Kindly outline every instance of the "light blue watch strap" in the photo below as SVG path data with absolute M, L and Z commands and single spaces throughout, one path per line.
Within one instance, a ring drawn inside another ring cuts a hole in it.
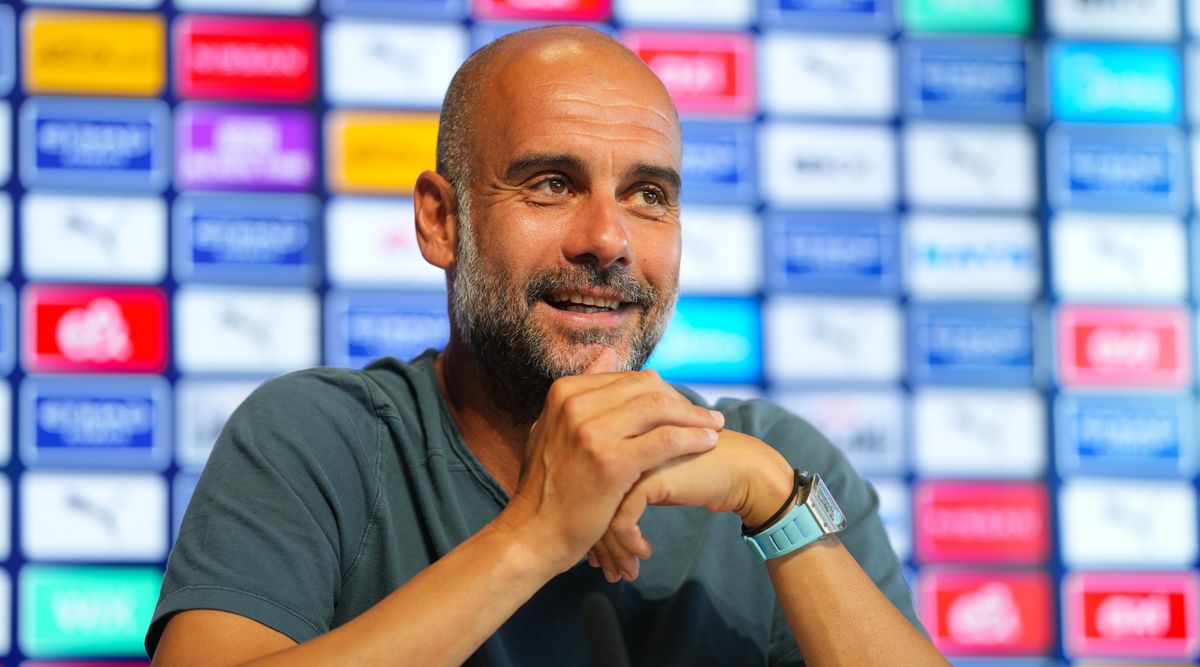
M 810 508 L 804 504 L 797 504 L 783 517 L 772 525 L 754 535 L 743 536 L 743 538 L 758 557 L 764 561 L 785 555 L 803 547 L 822 537 L 825 533 L 814 517 Z

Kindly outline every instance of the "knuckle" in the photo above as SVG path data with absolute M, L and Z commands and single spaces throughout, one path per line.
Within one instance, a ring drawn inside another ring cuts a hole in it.
M 579 395 L 569 395 L 559 401 L 561 413 L 571 421 L 580 417 L 583 406 Z
M 655 370 L 651 368 L 648 368 L 640 371 L 642 377 L 647 381 L 653 383 L 661 383 L 662 381 L 661 375 Z

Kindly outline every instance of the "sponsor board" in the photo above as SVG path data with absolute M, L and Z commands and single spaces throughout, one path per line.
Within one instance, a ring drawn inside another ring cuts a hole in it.
M 878 299 L 824 299 L 781 296 L 769 299 L 765 305 L 766 373 L 771 382 L 855 381 L 898 382 L 903 372 L 901 311 L 894 301 Z
M 1054 646 L 1053 630 L 1055 614 L 1053 610 L 1054 588 L 1048 575 L 1040 571 L 1005 570 L 985 571 L 931 570 L 919 572 L 914 594 L 920 616 L 934 644 L 940 651 L 955 655 L 1034 655 L 1048 653 Z
M 16 42 L 15 15 L 12 7 L 5 5 L 0 7 L 0 96 L 7 95 L 13 88 L 15 82 L 17 65 L 16 56 Z
M 756 14 L 756 0 L 662 0 L 652 3 L 635 0 L 614 0 L 613 12 L 615 20 L 626 25 L 645 25 L 746 27 L 754 22 Z
M 894 30 L 894 0 L 759 0 L 759 21 L 765 26 L 820 28 L 835 30 L 863 30 L 890 32 Z
M 1030 302 L 1039 295 L 1041 288 L 1040 232 L 1033 220 L 1025 217 L 1005 217 L 913 215 L 904 222 L 902 251 L 906 290 L 915 301 L 965 300 L 970 301 L 1007 301 Z
M 1056 310 L 1056 366 L 1059 383 L 1066 387 L 1114 388 L 1131 387 L 1182 389 L 1191 382 L 1191 362 L 1189 312 L 1183 307 L 1100 307 L 1064 305 Z
M 341 286 L 374 287 L 405 287 L 437 290 L 444 289 L 446 278 L 444 271 L 428 263 L 422 255 L 418 245 L 413 217 L 413 203 L 411 199 L 399 199 L 338 197 L 331 200 L 326 208 L 326 238 L 328 276 L 331 283 Z
M 762 287 L 761 264 L 762 233 L 760 222 L 750 208 L 691 206 L 682 208 L 681 219 L 682 249 L 680 258 L 679 281 L 680 293 L 684 295 L 703 294 L 756 294 Z
M 63 98 L 31 98 L 21 106 L 19 135 L 26 139 L 18 143 L 21 185 L 31 189 L 43 188 L 161 192 L 169 181 L 169 112 L 165 103 L 157 100 L 87 100 Z
M 1020 121 L 1026 119 L 1031 69 L 1024 42 L 1009 39 L 973 40 L 950 40 L 939 38 L 924 40 L 911 39 L 903 41 L 901 47 L 901 98 L 906 113 L 915 116 Z
M 339 193 L 352 193 L 410 195 L 417 177 L 422 171 L 435 168 L 438 119 L 436 115 L 403 113 L 333 111 L 326 117 L 325 126 L 328 188 Z
M 761 315 L 759 301 L 755 298 L 682 297 L 677 303 L 675 312 L 661 340 L 647 363 L 647 367 L 655 369 L 668 381 L 685 383 L 695 381 L 730 383 L 756 383 L 761 381 L 763 360 Z
M 805 419 L 847 456 L 857 470 L 866 474 L 903 474 L 907 469 L 907 456 L 904 438 L 907 432 L 906 405 L 904 393 L 893 390 L 859 390 L 855 391 L 793 391 L 773 394 L 772 398 L 784 408 Z
M 1186 299 L 1188 285 L 1186 228 L 1178 219 L 1166 216 L 1123 216 L 1066 213 L 1055 216 L 1050 225 L 1052 283 L 1057 296 L 1064 300 L 1107 303 L 1118 302 L 1153 302 L 1176 303 Z
M 681 193 L 684 203 L 742 204 L 751 205 L 757 204 L 756 159 L 756 131 L 753 123 L 685 120 L 681 122 L 683 138 L 682 179 L 685 185 Z
M 184 378 L 177 383 L 175 395 L 176 433 L 176 462 L 182 470 L 198 471 L 202 469 L 218 437 L 232 413 L 260 383 L 256 380 L 219 380 Z
M 7 282 L 0 282 L 0 374 L 5 375 L 12 371 L 16 362 L 17 346 L 16 324 L 17 320 L 16 307 L 16 298 L 11 284 Z
M 1038 327 L 1031 309 L 1027 306 L 1001 305 L 939 305 L 909 307 L 909 378 L 916 383 L 1014 385 L 1031 385 L 1040 379 L 1038 359 Z
M 21 255 L 22 269 L 27 279 L 41 281 L 157 283 L 165 277 L 167 233 L 165 202 L 156 197 L 67 195 L 36 193 L 26 194 L 21 203 Z
M 161 586 L 162 569 L 155 567 L 24 565 L 18 576 L 18 646 L 27 657 L 107 656 L 139 655 L 144 652 L 143 642 Z
M 319 202 L 311 195 L 289 194 L 223 194 L 189 194 L 176 198 L 173 211 L 173 264 L 175 281 L 312 285 L 320 279 Z
M 12 241 L 14 237 L 13 230 L 13 212 L 12 201 L 8 193 L 0 191 L 0 276 L 7 277 L 11 272 L 13 264 L 13 254 Z
M 1052 209 L 1081 209 L 1113 212 L 1162 213 L 1181 213 L 1187 208 L 1188 200 L 1183 137 L 1178 128 L 1153 126 L 1130 128 L 1071 126 L 1055 125 L 1047 131 L 1047 195 Z
M 161 93 L 166 79 L 165 27 L 162 15 L 147 13 L 84 12 L 35 9 L 25 12 L 22 18 L 22 41 L 23 83 L 27 94 L 75 94 L 122 95 L 152 97 Z
M 1033 390 L 979 389 L 920 389 L 912 397 L 913 431 L 913 465 L 919 475 L 927 477 L 1013 478 L 1035 478 L 1043 475 L 1047 464 L 1046 410 L 1043 395 Z
M 0 101 L 0 185 L 6 184 L 12 176 L 12 163 L 11 159 L 13 138 L 12 128 L 11 107 L 7 101 Z M 4 44 L 0 44 L 1 49 Z
M 0 382 L 0 465 L 7 465 L 11 459 L 13 447 L 13 405 L 12 394 L 9 382 L 5 380 Z M 3 531 L 6 527 L 2 522 L 8 517 L 7 513 L 0 511 L 0 531 Z M 7 551 L 0 550 L 0 559 L 7 558 Z M 7 533 L 0 532 L 0 541 L 2 545 Z
M 315 366 L 320 362 L 317 296 L 309 290 L 280 288 L 268 289 L 185 287 L 176 292 L 174 302 L 176 363 L 182 373 L 268 374 L 285 372 Z
M 199 473 L 192 473 L 180 471 L 173 480 L 171 489 L 172 497 L 171 505 L 172 509 L 172 546 L 178 537 L 183 519 L 199 478 Z
M 899 292 L 900 275 L 897 222 L 891 214 L 861 214 L 843 213 L 809 214 L 770 212 L 766 218 L 766 242 L 763 246 L 766 284 L 772 291 L 785 291 L 890 295 Z
M 1175 0 L 1049 0 L 1046 5 L 1046 26 L 1057 35 L 1067 37 L 1090 37 L 1138 40 L 1173 41 L 1178 38 L 1180 30 L 1180 15 L 1179 2 Z
M 282 102 L 305 102 L 311 99 L 316 89 L 317 64 L 316 35 L 312 22 L 299 19 L 252 19 L 185 15 L 176 21 L 173 28 L 176 93 L 182 98 L 214 98 Z
M 306 109 L 277 107 L 248 107 L 187 103 L 176 109 L 176 187 L 181 190 L 266 190 L 303 191 L 314 186 L 317 167 L 315 138 L 316 130 L 311 114 Z
M 428 349 L 441 349 L 450 337 L 446 295 L 432 292 L 414 292 L 399 294 L 394 291 L 380 292 L 332 290 L 326 297 L 325 316 L 325 361 L 327 365 L 354 368 L 360 368 L 381 357 L 394 357 L 403 361 L 411 359 Z
M 168 349 L 166 296 L 161 289 L 148 287 L 85 287 L 46 285 L 27 285 L 22 292 L 22 366 L 28 372 L 161 372 L 166 366 Z
M 1071 656 L 1195 659 L 1200 651 L 1200 628 L 1196 617 L 1200 606 L 1200 584 L 1194 571 L 1182 572 L 1142 573 L 1077 572 L 1069 573 L 1063 583 L 1064 652 Z
M 879 498 L 879 516 L 888 537 L 889 542 L 900 561 L 908 560 L 912 554 L 911 533 L 911 495 L 908 488 L 901 479 L 889 479 L 874 478 L 870 480 Z
M 13 507 L 12 493 L 9 478 L 6 476 L 0 479 L 0 531 L 0 558 L 7 560 L 13 552 L 11 543 Z M 10 620 L 6 617 L 11 606 L 11 597 L 10 592 L 7 588 L 8 582 L 6 576 L 0 579 L 0 604 L 4 605 L 4 609 L 0 609 L 0 620 Z M 7 629 L 0 629 L 0 652 L 7 650 L 9 640 Z
M 194 11 L 214 11 L 235 13 L 274 14 L 300 15 L 309 13 L 316 4 L 316 0 L 256 0 L 252 3 L 248 3 L 243 0 L 173 0 L 173 5 L 177 10 Z
M 606 21 L 611 13 L 611 0 L 471 0 L 471 12 L 474 17 L 487 19 L 557 21 Z
M 524 30 L 546 25 L 546 22 L 528 21 L 475 21 L 470 30 L 470 48 L 472 52 L 503 36 Z M 615 39 L 617 35 L 617 30 L 613 25 L 606 23 L 588 23 L 584 24 L 572 24 L 595 30 Z
M 902 3 L 902 22 L 907 30 L 919 32 L 949 32 L 1026 34 L 1033 25 L 1033 4 L 1024 0 L 914 0 Z
M 759 138 L 760 178 L 762 194 L 770 206 L 829 209 L 890 210 L 897 204 L 897 172 L 895 139 L 892 129 L 881 125 L 824 125 L 767 123 L 760 128 Z
M 1189 482 L 1157 480 L 1132 480 L 1123 475 L 1117 478 L 1101 479 L 1071 478 L 1064 482 L 1058 492 L 1060 553 L 1063 561 L 1069 567 L 1106 567 L 1139 568 L 1192 567 L 1197 556 L 1197 503 L 1196 492 Z
M 881 119 L 891 117 L 896 112 L 895 57 L 891 42 L 885 39 L 862 37 L 824 37 L 767 32 L 759 41 L 759 60 L 761 87 L 761 107 L 769 114 L 788 115 L 831 116 Z
M 153 473 L 102 474 L 30 471 L 20 478 L 21 547 L 24 557 L 33 560 L 111 561 L 159 561 L 167 554 L 167 486 L 164 477 Z
M 323 65 L 326 98 L 333 104 L 344 105 L 398 106 L 436 108 L 441 105 L 443 96 L 455 71 L 468 55 L 468 40 L 466 31 L 458 25 L 401 25 L 362 21 L 335 21 L 326 24 L 323 35 L 325 54 Z
M 321 7 L 325 14 L 330 16 L 347 15 L 438 19 L 461 19 L 465 14 L 467 0 L 321 0 Z
M 1033 565 L 1043 562 L 1050 555 L 1051 529 L 1046 487 L 1040 482 L 927 482 L 919 482 L 914 489 L 914 543 L 916 559 L 923 563 L 983 563 Z
M 1037 204 L 1036 161 L 1035 141 L 1029 130 L 1021 125 L 918 124 L 909 124 L 904 130 L 905 195 L 911 205 L 922 207 L 945 207 L 991 209 L 1030 210 Z
M 745 33 L 697 33 L 631 31 L 621 34 L 621 41 L 644 61 L 665 85 L 680 113 L 736 115 L 750 115 L 755 111 L 754 46 L 751 36 Z
M 1196 439 L 1193 403 L 1185 397 L 1133 395 L 1121 397 L 1059 394 L 1054 403 L 1057 468 L 1061 476 L 1084 474 L 1145 477 L 1151 476 L 1192 477 L 1196 470 Z
M 1182 104 L 1181 69 L 1177 50 L 1173 47 L 1155 45 L 1052 43 L 1048 47 L 1049 73 L 1049 103 L 1054 119 L 1066 121 L 1117 123 L 1172 123 L 1178 121 Z
M 170 387 L 164 378 L 153 376 L 127 377 L 87 377 L 54 375 L 26 377 L 20 388 L 20 454 L 22 462 L 28 467 L 165 469 L 171 460 Z

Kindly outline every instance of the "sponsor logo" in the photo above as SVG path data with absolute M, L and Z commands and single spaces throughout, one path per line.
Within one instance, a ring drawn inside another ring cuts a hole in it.
M 318 305 L 316 295 L 305 289 L 223 289 L 196 287 L 185 287 L 175 293 L 176 350 L 178 366 L 183 373 L 208 372 L 251 374 L 280 373 L 316 365 L 319 361 L 318 330 Z
M 157 197 L 115 197 L 32 193 L 22 200 L 21 229 L 22 270 L 29 279 L 98 282 L 159 282 L 166 272 L 166 214 L 164 201 Z
M 910 495 L 908 487 L 901 480 L 876 478 L 869 481 L 879 497 L 879 514 L 890 543 L 898 558 L 902 561 L 911 558 L 911 536 Z
M 1056 43 L 1049 46 L 1050 74 L 1050 105 L 1055 118 L 1068 121 L 1145 123 L 1172 123 L 1179 119 L 1182 101 L 1179 57 L 1175 49 L 1157 45 L 1073 44 Z
M 169 387 L 162 377 L 80 377 L 46 376 L 26 379 L 20 389 L 20 441 L 21 459 L 25 465 L 82 468 L 165 468 L 171 460 Z
M 172 483 L 172 546 L 179 535 L 182 522 L 188 505 L 196 487 L 199 477 L 199 473 L 181 472 L 177 473 Z
M 202 469 L 218 437 L 232 413 L 258 385 L 257 381 L 183 379 L 176 386 L 176 409 L 177 421 L 176 444 L 177 448 L 176 459 L 181 468 L 198 471 Z
M 1050 226 L 1053 283 L 1059 298 L 1066 300 L 1109 302 L 1116 300 L 1178 302 L 1185 299 L 1187 292 L 1187 235 L 1183 224 L 1172 217 L 1123 217 L 1103 215 L 1064 214 L 1057 217 Z
M 0 483 L 0 528 L 5 531 L 0 537 L 0 557 L 6 560 L 11 556 L 12 546 L 10 537 L 12 525 L 12 494 L 9 480 L 6 476 Z M 7 614 L 11 606 L 11 593 L 8 588 L 9 583 L 6 576 L 0 579 L 0 605 L 4 605 L 4 609 L 0 610 L 0 620 L 7 620 Z M 0 630 L 0 650 L 7 650 L 10 639 L 6 630 Z
M 1051 127 L 1047 135 L 1047 160 L 1048 196 L 1053 209 L 1069 208 L 1146 213 L 1180 213 L 1188 206 L 1184 177 L 1184 144 L 1179 131 L 1169 127 L 1143 127 L 1138 129 L 1073 127 Z
M 1027 100 L 1026 90 L 1029 79 L 1029 66 L 1024 44 L 1019 41 L 952 41 L 939 40 L 909 40 L 902 45 L 902 95 L 906 111 L 914 115 L 981 118 L 1016 121 L 1025 119 Z
M 751 209 L 695 206 L 684 208 L 682 214 L 682 250 L 680 263 L 679 282 L 681 294 L 752 294 L 760 290 L 762 282 L 760 261 L 762 245 L 761 226 Z
M 755 204 L 757 199 L 757 186 L 755 178 L 755 129 L 752 123 L 686 121 L 682 123 L 683 140 L 682 179 L 687 185 L 682 194 L 685 202 L 724 204 Z
M 64 98 L 40 98 L 26 101 L 21 109 L 20 134 L 25 140 L 19 142 L 21 182 L 27 188 L 62 188 L 159 192 L 168 182 L 168 110 L 164 102 L 147 100 L 75 100 Z
M 904 273 L 907 289 L 913 297 L 923 300 L 946 300 L 957 299 L 1031 301 L 1041 289 L 1041 264 L 1038 228 L 1029 218 L 1000 218 L 940 216 L 923 215 L 910 217 L 904 224 Z
M 914 488 L 914 536 L 916 557 L 923 563 L 968 563 L 985 562 L 1011 564 L 1038 564 L 1049 556 L 1051 530 L 1045 486 L 1036 482 L 923 482 Z
M 22 292 L 22 308 L 24 326 L 22 364 L 26 372 L 162 372 L 167 358 L 167 306 L 165 294 L 159 288 L 106 288 L 30 285 Z
M 13 423 L 11 389 L 8 381 L 0 381 L 0 465 L 7 465 L 11 459 L 13 446 L 12 441 Z M 7 527 L 3 523 L 9 515 L 0 508 L 0 530 Z M 5 545 L 6 534 L 0 533 L 0 545 Z M 8 553 L 6 549 L 0 549 L 0 557 L 6 558 Z
M 779 297 L 768 300 L 765 311 L 767 375 L 771 381 L 866 381 L 899 382 L 903 369 L 900 310 L 894 301 L 870 299 L 841 300 L 788 297 Z
M 560 20 L 569 21 L 606 21 L 611 13 L 610 0 L 472 0 L 472 14 L 480 18 L 491 19 Z
M 176 185 L 180 189 L 277 190 L 294 191 L 309 189 L 316 182 L 315 127 L 310 113 L 302 109 L 233 107 L 210 105 L 184 104 L 176 111 Z
M 1046 417 L 1043 397 L 1033 390 L 973 389 L 921 389 L 913 395 L 914 466 L 921 475 L 934 477 L 1029 478 L 1042 476 L 1046 466 Z
M 1151 568 L 1172 567 L 1191 567 L 1197 557 L 1197 538 L 1196 534 L 1197 506 L 1196 492 L 1189 482 L 1139 481 L 1124 476 L 1113 480 L 1073 478 L 1064 483 L 1059 490 L 1059 532 L 1062 560 L 1070 567 L 1134 566 Z
M 755 19 L 757 7 L 755 0 L 660 0 L 654 3 L 647 3 L 636 0 L 614 0 L 614 19 L 623 24 L 639 25 L 650 24 L 674 24 L 741 27 L 749 26 Z
M 763 0 L 759 3 L 760 22 L 765 25 L 774 25 L 827 28 L 836 30 L 847 29 L 865 29 L 883 31 L 895 30 L 892 13 L 893 3 L 883 0 Z
M 908 30 L 926 32 L 953 32 L 1025 34 L 1030 30 L 1033 21 L 1031 4 L 1022 0 L 916 0 L 903 3 L 903 24 Z
M 767 284 L 775 290 L 892 294 L 898 290 L 900 280 L 896 220 L 890 215 L 833 214 L 807 215 L 772 213 L 766 219 L 767 242 L 764 247 Z
M 753 41 L 747 33 L 679 33 L 630 31 L 622 34 L 622 41 L 645 62 L 664 83 L 680 113 L 716 113 L 747 116 L 755 110 Z
M 680 382 L 757 383 L 762 378 L 762 326 L 758 300 L 750 298 L 712 298 L 684 297 L 678 301 L 675 313 L 659 344 L 648 361 L 647 367 L 654 368 L 670 381 Z
M 857 470 L 867 473 L 883 473 L 902 474 L 907 469 L 904 436 L 906 432 L 905 405 L 902 393 L 889 391 L 822 392 L 791 392 L 774 395 L 775 399 L 785 408 L 810 422 L 848 457 Z
M 1191 363 L 1189 349 L 1190 334 L 1187 311 L 1181 307 L 1110 307 L 1060 306 L 1056 314 L 1057 346 L 1057 370 L 1060 383 L 1069 387 L 1142 387 L 1183 388 L 1191 382 Z
M 1063 476 L 1077 474 L 1191 477 L 1195 471 L 1195 453 L 1194 415 L 1191 403 L 1183 398 L 1131 396 L 1117 397 L 1060 395 L 1055 403 L 1055 414 L 1058 469 Z
M 1195 659 L 1200 649 L 1200 630 L 1197 619 L 1200 584 L 1194 571 L 1162 573 L 1068 573 L 1063 585 L 1065 653 L 1074 656 L 1111 656 Z
M 1036 162 L 1033 136 L 1025 127 L 1013 125 L 937 125 L 917 124 L 906 127 L 904 134 L 907 198 L 916 206 L 966 206 L 975 208 L 1028 210 L 1033 208 L 1037 201 Z
M 1178 38 L 1180 27 L 1179 3 L 1172 0 L 1050 0 L 1047 4 L 1046 23 L 1055 34 L 1073 37 L 1107 37 L 1172 41 Z
M 20 480 L 21 544 L 25 558 L 41 560 L 132 561 L 156 561 L 165 557 L 167 549 L 167 487 L 164 479 L 158 474 L 95 474 L 26 472 Z
M 79 12 L 34 9 L 23 15 L 23 75 L 25 90 L 31 94 L 51 93 L 156 96 L 161 92 L 165 81 L 165 29 L 162 17 L 155 14 Z
M 325 53 L 324 78 L 328 100 L 336 104 L 438 107 L 456 68 L 467 56 L 468 41 L 464 28 L 452 25 L 400 25 L 369 22 L 334 21 L 326 25 L 324 32 Z
M 420 251 L 412 218 L 413 203 L 409 199 L 355 198 L 334 198 L 326 208 L 327 259 L 330 282 L 339 285 L 372 286 L 403 286 L 443 290 L 445 283 L 445 272 L 426 261 Z
M 252 4 L 248 4 L 243 0 L 174 0 L 173 4 L 177 10 L 199 11 L 246 12 L 258 14 L 286 14 L 297 15 L 306 14 L 315 6 L 316 0 L 257 0 Z
M 914 306 L 909 309 L 910 377 L 914 382 L 1007 384 L 1028 385 L 1035 381 L 1037 372 L 1035 324 L 1029 307 L 1007 305 L 962 307 L 940 306 Z
M 8 276 L 12 269 L 13 253 L 12 245 L 13 233 L 13 218 L 12 201 L 7 193 L 0 191 L 0 276 Z
M 333 366 L 360 368 L 380 357 L 390 356 L 403 360 L 411 359 L 428 349 L 442 349 L 449 337 L 449 325 L 445 295 L 430 293 L 409 293 L 399 297 L 393 293 L 332 291 L 326 299 L 326 363 Z
M 326 119 L 327 180 L 330 189 L 342 193 L 372 193 L 410 195 L 417 176 L 426 169 L 433 169 L 435 165 L 438 120 L 436 116 L 419 114 L 334 111 Z
M 890 41 L 870 38 L 844 38 L 802 37 L 777 33 L 767 33 L 760 42 L 762 71 L 762 105 L 767 112 L 784 114 L 831 115 L 876 118 L 888 118 L 896 112 L 896 94 L 894 82 L 895 57 Z
M 17 343 L 16 328 L 16 299 L 11 285 L 3 281 L 0 285 L 0 374 L 7 374 L 12 370 L 15 364 Z M 6 412 L 1 405 L 0 412 Z
M 0 101 L 0 185 L 7 183 L 11 176 L 12 169 L 11 158 L 12 133 L 11 128 L 11 108 L 7 102 Z M 4 44 L 0 44 L 1 50 Z
M 760 128 L 760 175 L 763 194 L 771 205 L 831 209 L 893 209 L 897 200 L 897 183 L 895 143 L 892 129 L 882 126 L 768 124 Z
M 18 622 L 18 642 L 21 650 L 27 657 L 43 657 L 135 655 L 144 651 L 143 642 L 161 586 L 162 570 L 155 567 L 26 565 L 21 569 L 18 580 L 19 617 Z
M 16 71 L 16 41 L 15 22 L 13 9 L 7 5 L 0 7 L 0 96 L 8 94 L 12 89 L 15 81 Z
M 176 22 L 174 30 L 176 62 L 176 89 L 180 97 L 215 97 L 292 102 L 305 102 L 313 96 L 316 86 L 316 34 L 310 21 L 295 19 L 239 19 L 185 16 Z
M 252 195 L 210 194 L 185 195 L 176 200 L 173 214 L 174 236 L 174 271 L 177 282 L 194 281 L 278 284 L 314 284 L 319 276 L 318 202 L 309 195 L 274 195 L 257 193 Z
M 1045 654 L 1053 648 L 1052 629 L 1054 625 L 1053 590 L 1050 579 L 1045 573 L 1034 571 L 963 572 L 959 571 L 924 571 L 919 574 L 915 595 L 922 620 L 937 648 L 942 652 L 965 655 Z

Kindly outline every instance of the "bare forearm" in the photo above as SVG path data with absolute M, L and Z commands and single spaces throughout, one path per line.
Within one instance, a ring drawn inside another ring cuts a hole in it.
M 808 664 L 816 667 L 875 664 L 900 665 L 948 665 L 926 638 L 917 631 L 876 586 L 835 536 L 830 536 L 792 554 L 768 561 L 767 567 L 788 622 Z

